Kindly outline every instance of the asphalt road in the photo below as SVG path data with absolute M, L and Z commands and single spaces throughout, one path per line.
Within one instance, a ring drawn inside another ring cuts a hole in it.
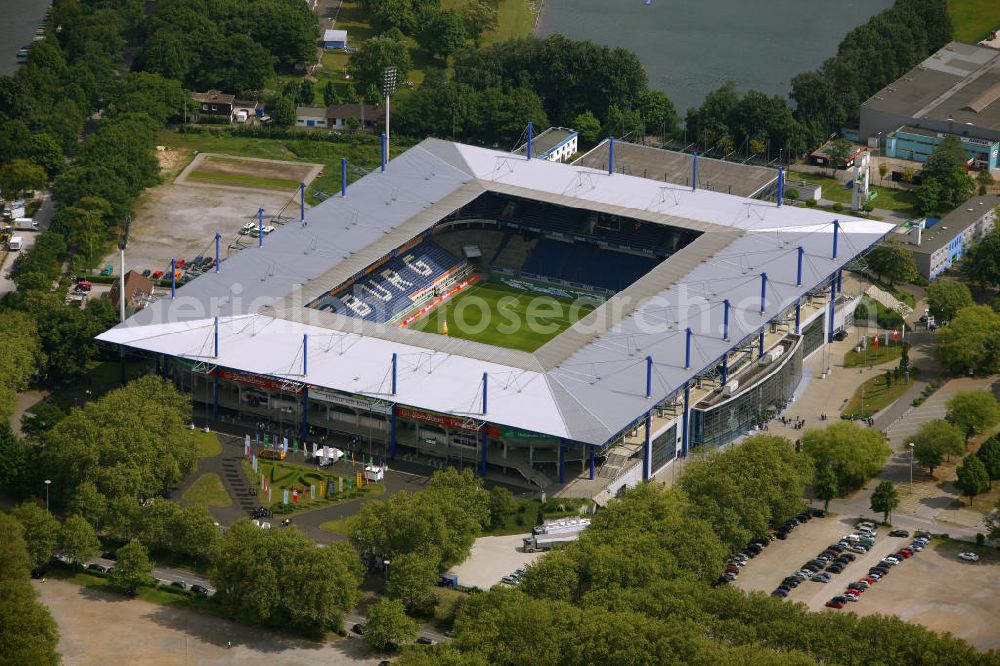
M 33 218 L 38 223 L 39 231 L 31 231 L 15 232 L 15 235 L 20 235 L 23 241 L 21 252 L 27 251 L 34 245 L 35 239 L 40 232 L 48 229 L 52 217 L 55 211 L 55 207 L 48 192 L 42 195 L 42 203 Z M 9 272 L 19 252 L 3 252 L 6 256 L 0 271 L 0 297 L 16 289 L 16 285 L 8 277 Z

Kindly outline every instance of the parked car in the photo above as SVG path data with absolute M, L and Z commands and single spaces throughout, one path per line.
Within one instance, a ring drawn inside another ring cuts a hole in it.
M 352 631 L 359 635 L 364 635 L 366 630 L 365 624 L 358 623 L 353 625 Z
M 187 586 L 186 582 L 181 580 L 173 581 L 170 584 L 171 587 L 174 587 L 182 590 L 186 590 L 188 586 Z
M 201 596 L 208 596 L 209 592 L 209 589 L 199 584 L 191 585 L 191 591 Z
M 897 529 L 891 531 L 888 533 L 890 537 L 894 537 L 903 538 L 909 537 L 909 531 L 901 529 Z
M 978 562 L 980 558 L 977 554 L 970 552 L 963 552 L 958 555 L 958 559 L 965 561 L 972 562 Z
M 101 564 L 97 563 L 90 563 L 86 566 L 88 570 L 96 571 L 100 573 L 107 573 L 108 569 L 107 567 Z
M 891 555 L 886 557 L 881 561 L 891 565 L 889 566 L 894 566 L 898 564 L 902 560 Z
M 726 566 L 725 571 L 725 572 L 732 573 L 738 575 L 739 573 L 739 567 L 735 565 L 731 564 Z
M 839 601 L 832 599 L 825 603 L 826 607 L 837 609 L 842 609 L 845 605 L 845 601 Z
M 824 583 L 828 583 L 831 579 L 831 574 L 824 572 L 814 575 L 811 579 L 812 581 L 817 582 Z
M 779 597 L 784 598 L 788 596 L 788 591 L 780 588 L 776 588 L 778 589 L 773 590 L 770 596 L 775 597 Z
M 433 644 L 433 640 L 424 636 L 420 636 L 416 639 L 416 643 L 422 645 L 429 645 Z

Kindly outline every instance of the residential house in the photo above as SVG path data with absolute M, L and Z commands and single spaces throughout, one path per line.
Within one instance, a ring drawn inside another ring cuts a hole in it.
M 364 104 L 339 104 L 330 106 L 326 110 L 327 128 L 335 130 L 345 130 L 352 129 L 350 119 L 357 120 L 357 127 L 366 131 L 377 131 L 384 126 L 385 114 L 385 109 L 379 106 Z
M 296 126 L 310 128 L 326 128 L 327 124 L 327 116 L 326 109 L 322 107 L 313 107 L 299 106 L 296 110 Z
M 125 274 L 126 316 L 130 316 L 148 305 L 153 292 L 153 282 L 132 269 Z M 121 281 L 115 280 L 108 296 L 117 312 L 119 307 L 119 293 Z
M 190 117 L 196 122 L 201 118 L 226 119 L 227 123 L 232 119 L 235 102 L 235 95 L 227 94 L 217 90 L 211 90 L 203 93 L 197 92 L 191 94 L 191 98 L 197 105 Z

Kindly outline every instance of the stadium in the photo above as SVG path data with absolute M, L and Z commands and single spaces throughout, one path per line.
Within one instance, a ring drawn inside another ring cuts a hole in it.
M 483 148 L 429 138 L 286 224 L 252 246 L 233 251 L 211 271 L 172 291 L 98 338 L 102 343 L 153 359 L 158 372 L 192 395 L 195 419 L 253 433 L 257 426 L 299 441 L 335 444 L 367 458 L 430 466 L 471 465 L 487 478 L 554 493 L 572 486 L 574 494 L 597 496 L 653 477 L 690 452 L 733 442 L 786 407 L 801 379 L 803 358 L 818 351 L 849 323 L 856 302 L 839 292 L 840 275 L 894 228 L 890 224 L 699 188 L 697 156 L 691 157 L 690 187 L 615 172 L 614 141 L 607 142 L 607 169 L 556 162 Z

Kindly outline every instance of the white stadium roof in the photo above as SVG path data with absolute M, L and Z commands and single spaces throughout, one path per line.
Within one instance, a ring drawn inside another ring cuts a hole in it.
M 163 298 L 97 338 L 108 343 L 386 400 L 403 405 L 482 420 L 591 444 L 602 444 L 630 425 L 741 341 L 753 335 L 894 229 L 892 224 L 671 185 L 642 178 L 534 159 L 430 138 L 391 161 L 385 172 L 372 172 L 349 186 L 346 198 L 334 197 L 306 212 L 306 224 L 289 223 L 267 236 L 263 248 L 247 247 L 222 263 L 220 273 L 206 273 L 178 289 L 177 299 Z M 487 190 L 579 208 L 591 209 L 696 230 L 703 234 L 592 314 L 532 354 L 376 324 L 303 307 L 344 275 L 354 274 Z M 397 395 L 389 396 L 391 356 L 399 355 Z M 729 342 L 722 339 L 725 298 L 731 303 Z M 647 355 L 653 359 L 652 398 L 645 398 Z M 483 372 L 488 373 L 488 414 L 481 414 Z M 804 249 L 802 285 L 796 287 L 798 246 Z M 686 328 L 693 333 L 690 368 L 685 369 Z M 767 273 L 766 312 L 760 314 L 762 271 Z M 308 375 L 302 375 L 303 335 L 308 334 Z M 832 259 L 835 218 L 839 220 L 838 259 Z M 218 357 L 214 357 L 214 317 L 220 320 Z

